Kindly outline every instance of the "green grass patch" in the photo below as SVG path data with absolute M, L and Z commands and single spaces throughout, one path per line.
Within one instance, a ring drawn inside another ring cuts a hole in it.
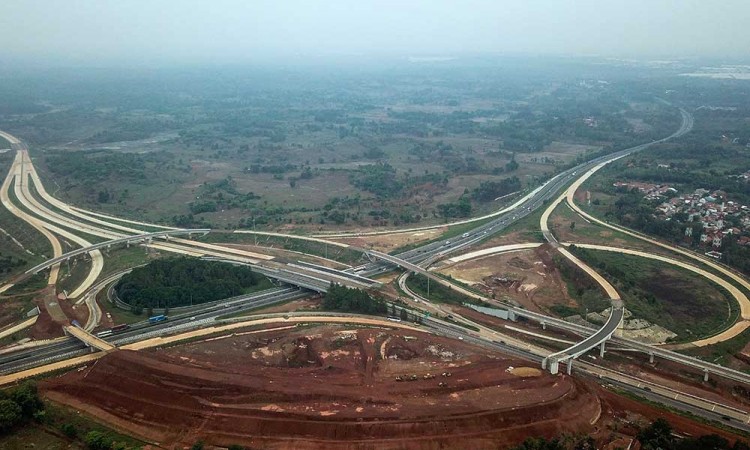
M 104 289 L 98 293 L 97 298 L 99 304 L 104 314 L 108 313 L 111 315 L 112 319 L 115 324 L 130 324 L 142 321 L 147 318 L 145 311 L 139 315 L 134 313 L 129 310 L 126 310 L 119 308 L 107 299 L 107 289 Z
M 44 271 L 32 276 L 15 285 L 4 293 L 7 295 L 14 295 L 37 291 L 46 287 L 48 279 L 48 273 Z
M 141 448 L 148 443 L 130 436 L 120 433 L 98 422 L 92 417 L 84 413 L 83 414 L 76 410 L 49 402 L 45 402 L 45 419 L 43 429 L 49 430 L 62 431 L 64 424 L 66 428 L 71 427 L 76 430 L 76 435 L 75 442 L 82 443 L 88 433 L 95 431 L 105 434 L 110 442 L 120 442 L 129 447 Z
M 682 350 L 681 353 L 699 358 L 719 364 L 725 365 L 750 342 L 750 329 L 747 329 L 740 334 L 732 338 L 709 346 L 697 348 Z M 750 372 L 750 370 L 745 369 L 744 372 Z
M 438 303 L 445 303 L 459 305 L 466 303 L 477 303 L 477 300 L 459 293 L 453 289 L 445 286 L 420 274 L 414 274 L 408 277 L 406 282 L 409 288 L 422 297 Z
M 92 265 L 90 257 L 81 255 L 66 262 L 65 261 L 60 264 L 60 268 L 57 285 L 60 291 L 65 291 L 69 294 L 78 288 L 88 275 Z
M 234 243 L 250 245 L 257 245 L 261 247 L 273 247 L 326 258 L 349 265 L 353 265 L 357 263 L 361 260 L 362 256 L 361 252 L 333 245 L 300 239 L 263 235 L 256 235 L 244 233 L 222 232 L 212 232 L 198 239 L 200 242 L 219 243 Z M 303 255 L 300 255 L 299 259 L 304 259 Z
M 741 429 L 734 428 L 716 420 L 711 420 L 694 414 L 690 412 L 670 407 L 660 402 L 647 399 L 635 393 L 617 388 L 608 388 L 613 392 L 619 395 L 644 404 L 688 418 L 696 422 L 704 424 L 738 435 L 746 437 L 750 437 L 750 433 Z
M 688 341 L 716 334 L 734 323 L 738 313 L 738 306 L 732 297 L 722 288 L 689 271 L 660 262 L 629 255 L 624 255 L 611 252 L 591 250 L 576 247 L 571 250 L 610 281 L 622 296 L 626 307 L 634 316 L 664 327 L 678 334 L 676 341 Z
M 558 304 L 550 306 L 550 310 L 556 315 L 560 317 L 567 317 L 581 314 L 580 308 L 575 308 L 568 305 Z
M 541 207 L 534 211 L 530 214 L 516 221 L 497 233 L 499 235 L 505 235 L 517 232 L 521 234 L 521 239 L 527 242 L 546 242 L 539 226 L 541 217 L 548 206 L 548 203 L 544 203 Z
M 265 290 L 275 287 L 269 278 L 265 277 L 261 277 L 255 285 L 243 288 L 243 294 L 248 294 Z
M 153 259 L 155 256 L 150 255 L 144 247 L 135 245 L 137 246 L 125 247 L 118 246 L 107 249 L 100 249 L 104 258 L 104 266 L 102 270 L 102 276 L 99 278 L 104 278 L 115 273 L 142 265 Z

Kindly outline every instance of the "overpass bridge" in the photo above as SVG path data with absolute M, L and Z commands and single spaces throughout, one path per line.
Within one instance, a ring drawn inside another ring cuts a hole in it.
M 204 235 L 211 231 L 209 229 L 179 229 L 175 230 L 168 230 L 125 237 L 106 241 L 86 247 L 80 248 L 64 254 L 58 257 L 51 259 L 31 268 L 24 273 L 27 275 L 32 275 L 73 257 L 103 248 L 108 248 L 114 245 L 125 243 L 126 244 L 139 243 L 144 241 L 149 243 L 155 238 L 164 238 L 168 240 L 170 236 L 199 234 Z
M 116 350 L 115 346 L 90 333 L 75 325 L 63 326 L 65 334 L 73 337 L 79 340 L 92 349 L 96 349 L 105 352 L 110 352 Z
M 600 357 L 604 357 L 605 347 L 605 342 L 610 339 L 615 332 L 621 325 L 624 318 L 625 309 L 621 300 L 617 299 L 612 299 L 612 306 L 608 320 L 601 328 L 581 341 L 561 351 L 548 356 L 542 362 L 542 368 L 546 369 L 549 364 L 550 374 L 557 374 L 559 370 L 559 363 L 567 361 L 567 369 L 569 375 L 572 370 L 572 361 L 588 351 L 598 346 L 600 347 Z
M 382 283 L 356 274 L 303 262 L 291 263 L 272 267 L 240 261 L 213 257 L 203 258 L 205 259 L 224 262 L 229 264 L 250 266 L 253 271 L 282 282 L 324 294 L 332 283 L 354 288 L 369 289 L 382 287 Z

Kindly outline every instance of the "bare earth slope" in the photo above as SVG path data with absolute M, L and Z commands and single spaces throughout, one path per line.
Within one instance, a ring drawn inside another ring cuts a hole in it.
M 334 326 L 242 333 L 149 353 L 121 351 L 102 358 L 92 366 L 43 383 L 43 390 L 49 398 L 85 411 L 115 427 L 169 447 L 191 443 L 200 438 L 213 445 L 239 444 L 270 449 L 381 449 L 493 448 L 521 441 L 527 435 L 552 436 L 564 431 L 590 431 L 602 408 L 598 399 L 584 384 L 565 376 L 552 376 L 513 359 L 456 341 L 414 332 L 379 329 L 350 329 Z

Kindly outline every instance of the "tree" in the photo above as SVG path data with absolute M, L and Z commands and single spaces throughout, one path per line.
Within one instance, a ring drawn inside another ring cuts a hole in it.
M 400 312 L 400 318 L 403 320 L 408 320 L 408 313 L 406 309 L 404 308 L 402 308 Z
M 557 439 L 553 439 L 549 441 L 543 438 L 527 438 L 521 445 L 513 448 L 512 450 L 565 450 L 565 447 Z
M 84 440 L 87 446 L 91 450 L 111 450 L 111 440 L 105 433 L 98 431 L 90 431 L 86 436 Z
M 659 418 L 647 427 L 643 429 L 637 434 L 637 438 L 640 442 L 644 450 L 667 450 L 673 448 L 672 427 L 665 419 Z
M 69 423 L 65 423 L 61 425 L 61 431 L 69 438 L 73 439 L 77 437 L 78 432 L 75 426 Z
M 28 419 L 32 418 L 36 413 L 44 408 L 43 402 L 39 399 L 36 384 L 30 381 L 25 382 L 11 393 L 11 398 L 21 409 L 23 418 Z
M 104 191 L 99 191 L 97 197 L 98 202 L 101 203 L 106 203 L 110 201 L 111 195 L 109 191 L 105 189 Z
M 331 283 L 324 297 L 323 308 L 329 310 L 360 312 L 367 314 L 380 314 L 387 313 L 387 306 L 382 300 L 371 297 L 368 293 L 362 290 L 338 285 Z
M 13 401 L 8 399 L 0 400 L 0 432 L 4 433 L 11 429 L 22 421 L 22 411 L 20 406 Z
M 596 450 L 596 442 L 592 437 L 588 436 L 575 443 L 574 450 Z
M 198 441 L 192 445 L 191 450 L 203 450 L 204 448 L 204 442 L 201 440 Z

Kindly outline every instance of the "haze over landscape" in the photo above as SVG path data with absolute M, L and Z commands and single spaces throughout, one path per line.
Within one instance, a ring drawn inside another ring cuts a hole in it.
M 750 3 L 740 0 L 713 2 L 698 0 L 669 1 L 665 0 L 570 1 L 544 0 L 516 1 L 492 0 L 448 1 L 444 0 L 274 1 L 148 1 L 104 2 L 92 0 L 75 0 L 70 2 L 5 0 L 0 18 L 0 56 L 30 63 L 105 65 L 200 63 L 225 64 L 348 56 L 438 55 L 443 56 L 484 53 L 547 55 L 592 55 L 627 58 L 746 57 L 750 48 L 750 37 L 746 31 Z
M 0 450 L 153 450 L 750 450 L 750 74 L 750 4 L 746 1 L 367 0 L 7 1 L 0 13 Z

